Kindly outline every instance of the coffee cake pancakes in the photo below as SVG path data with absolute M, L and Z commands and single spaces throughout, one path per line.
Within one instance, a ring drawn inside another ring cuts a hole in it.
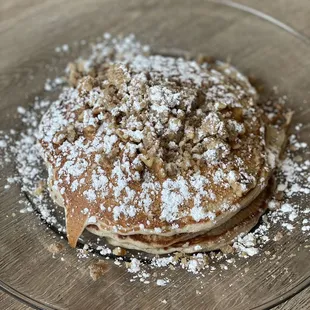
M 269 123 L 262 110 L 257 103 L 257 94 L 244 75 L 231 66 L 220 62 L 209 63 L 157 55 L 147 55 L 139 44 L 130 53 L 119 49 L 114 42 L 90 65 L 81 60 L 68 66 L 70 87 L 65 88 L 43 117 L 40 124 L 38 139 L 42 155 L 48 169 L 50 195 L 56 203 L 65 208 L 67 234 L 70 245 L 74 247 L 85 228 L 106 239 L 112 244 L 153 253 L 167 253 L 175 251 L 194 252 L 201 250 L 213 250 L 231 242 L 238 233 L 250 230 L 257 222 L 266 207 L 265 202 L 268 196 L 268 185 L 285 139 L 284 130 Z

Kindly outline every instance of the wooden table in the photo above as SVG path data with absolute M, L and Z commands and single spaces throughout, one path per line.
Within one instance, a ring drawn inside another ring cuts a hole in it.
M 235 3 L 244 4 L 261 11 L 287 24 L 310 38 L 310 5 L 309 0 L 289 1 L 291 0 L 236 0 Z M 41 6 L 43 1 L 37 0 L 2 0 L 0 4 L 0 34 L 9 31 L 9 24 L 14 23 L 14 19 L 17 21 L 23 17 L 23 13 L 26 9 L 30 9 L 30 15 L 36 16 L 36 7 L 39 3 Z M 274 308 L 276 310 L 285 310 L 292 309 L 296 310 L 309 309 L 310 291 L 310 287 L 309 287 L 282 304 Z M 6 293 L 0 292 L 0 301 L 1 309 L 10 310 L 21 310 L 32 309 L 27 306 Z M 30 19 L 32 16 L 28 16 Z

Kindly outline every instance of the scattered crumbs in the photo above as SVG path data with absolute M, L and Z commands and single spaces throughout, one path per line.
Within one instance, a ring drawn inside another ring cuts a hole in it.
M 129 273 L 133 274 L 133 275 L 130 281 L 133 282 L 137 280 L 145 284 L 149 284 L 150 283 L 149 279 L 151 275 L 150 274 L 150 273 L 143 270 L 145 267 L 145 266 L 139 259 L 133 258 L 132 257 L 131 262 L 125 262 L 125 265 Z
M 62 51 L 65 52 L 69 52 L 69 45 L 67 44 L 63 44 L 62 47 Z
M 25 207 L 27 208 L 20 209 L 20 213 L 29 213 L 34 211 L 32 207 L 30 206 Z
M 140 271 L 140 266 L 141 262 L 138 259 L 134 258 L 133 258 L 130 263 L 128 270 L 131 273 L 136 273 Z
M 126 255 L 127 251 L 126 249 L 119 247 L 115 247 L 112 252 L 114 255 L 118 256 L 122 256 Z
M 17 107 L 17 112 L 22 115 L 26 113 L 26 109 L 24 107 L 20 106 Z
M 205 253 L 196 253 L 198 254 L 194 254 L 188 259 L 181 259 L 181 267 L 189 272 L 194 274 L 198 274 L 200 271 L 205 269 L 208 265 L 208 263 L 209 259 L 207 254 Z
M 224 270 L 228 270 L 228 267 L 224 264 L 220 264 L 220 268 Z
M 278 241 L 282 239 L 283 238 L 283 234 L 279 231 L 280 232 L 277 232 L 273 239 L 273 240 L 277 242 Z
M 91 264 L 88 268 L 89 268 L 89 272 L 91 277 L 94 281 L 96 281 L 107 271 L 108 267 L 108 263 L 102 260 L 98 260 L 97 262 Z
M 255 247 L 256 245 L 256 238 L 254 234 L 252 233 L 245 234 L 243 233 L 237 237 L 235 242 L 234 242 L 233 246 L 236 250 L 239 256 L 245 257 L 252 256 L 253 256 L 259 253 L 259 249 Z
M 54 243 L 48 246 L 48 251 L 52 253 L 53 254 L 58 254 L 64 250 L 64 245 L 61 243 L 57 243 L 59 242 L 55 243 Z
M 290 258 L 296 257 L 296 254 L 293 253 L 288 256 Z
M 62 44 L 64 45 L 55 47 L 55 52 L 57 53 L 61 53 L 61 52 L 65 53 L 69 53 L 70 49 L 69 45 L 67 44 Z
M 235 251 L 234 247 L 233 247 L 230 245 L 226 245 L 220 249 L 222 253 L 226 254 L 230 254 L 234 252 Z
M 294 227 L 292 224 L 288 223 L 282 223 L 282 226 L 288 230 L 291 231 L 295 228 Z
M 7 146 L 7 142 L 4 140 L 0 140 L 0 148 L 6 148 Z
M 47 79 L 45 82 L 44 86 L 44 90 L 49 92 L 55 90 L 59 85 L 63 85 L 66 81 L 64 77 L 56 77 L 55 79 L 51 80 L 52 79 Z
M 98 246 L 97 245 L 96 250 L 99 251 L 100 255 L 105 256 L 106 256 L 112 253 L 111 249 L 110 248 L 106 246 L 100 246 L 102 245 Z
M 166 286 L 170 281 L 167 279 L 157 279 L 156 284 L 159 286 Z
M 89 247 L 89 245 L 88 244 L 84 244 L 83 248 L 82 249 L 80 248 L 76 249 L 78 259 L 86 259 L 90 257 L 90 255 L 93 251 L 93 249 Z

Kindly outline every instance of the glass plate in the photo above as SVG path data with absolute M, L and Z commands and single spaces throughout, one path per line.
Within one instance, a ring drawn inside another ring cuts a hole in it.
M 81 52 L 78 48 L 72 48 L 71 54 L 55 55 L 54 48 L 67 43 L 72 47 L 77 40 L 94 40 L 104 32 L 129 34 L 134 33 L 139 40 L 150 45 L 155 50 L 176 53 L 187 51 L 193 54 L 201 53 L 213 56 L 218 59 L 228 60 L 246 74 L 253 75 L 264 83 L 267 89 L 277 86 L 280 94 L 288 95 L 290 107 L 295 110 L 294 123 L 302 122 L 306 124 L 300 133 L 302 140 L 310 143 L 309 126 L 310 111 L 309 100 L 310 47 L 308 39 L 297 33 L 289 27 L 255 10 L 226 1 L 147 1 L 92 1 L 66 2 L 55 1 L 37 5 L 35 10 L 24 11 L 27 18 L 19 20 L 11 30 L 11 38 L 1 34 L 1 42 L 7 42 L 7 51 L 11 51 L 5 58 L 0 60 L 0 85 L 1 101 L 0 130 L 14 128 L 21 131 L 22 125 L 16 117 L 16 109 L 19 105 L 28 106 L 36 96 L 42 96 L 45 79 L 62 73 L 66 63 Z M 90 278 L 88 267 L 94 259 L 78 259 L 76 250 L 69 248 L 59 235 L 46 226 L 34 213 L 19 213 L 24 206 L 18 202 L 24 198 L 17 187 L 5 190 L 6 179 L 14 173 L 14 165 L 2 169 L 0 184 L 0 205 L 1 210 L 0 239 L 1 257 L 0 276 L 2 288 L 28 304 L 41 309 L 161 309 L 264 309 L 275 305 L 294 295 L 310 284 L 310 259 L 307 235 L 295 230 L 277 242 L 268 242 L 260 254 L 246 260 L 237 260 L 236 267 L 225 270 L 219 269 L 200 278 L 179 268 L 169 274 L 170 284 L 162 288 L 153 283 L 146 285 L 138 281 L 131 283 L 132 275 L 109 260 L 104 276 L 95 282 Z M 54 257 L 46 248 L 56 241 L 64 242 L 65 248 L 63 253 Z M 300 204 L 309 205 L 309 197 L 303 197 Z M 278 259 L 271 260 L 265 254 L 267 250 Z M 280 225 L 273 225 L 274 232 L 279 230 Z

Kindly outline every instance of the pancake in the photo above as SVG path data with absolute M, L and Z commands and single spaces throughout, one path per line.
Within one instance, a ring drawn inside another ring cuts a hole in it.
M 285 135 L 282 129 L 273 127 L 266 119 L 262 110 L 257 104 L 257 93 L 244 76 L 230 65 L 219 62 L 210 64 L 157 55 L 146 56 L 139 50 L 125 58 L 118 55 L 119 51 L 111 45 L 111 52 L 106 55 L 89 71 L 81 70 L 77 64 L 70 65 L 69 72 L 72 87 L 65 88 L 57 100 L 50 107 L 41 120 L 38 139 L 42 156 L 48 169 L 50 194 L 56 203 L 65 208 L 67 232 L 69 243 L 73 248 L 85 228 L 90 225 L 89 230 L 114 244 L 140 248 L 152 253 L 169 251 L 159 247 L 161 240 L 169 240 L 168 248 L 193 251 L 192 241 L 199 240 L 208 248 L 208 235 L 224 226 L 227 231 L 220 234 L 231 234 L 232 227 L 249 227 L 240 223 L 229 227 L 230 219 L 249 207 L 264 191 L 276 165 Z
M 206 251 L 211 251 L 223 248 L 225 246 L 231 244 L 236 237 L 241 233 L 246 233 L 252 229 L 258 222 L 261 216 L 266 210 L 268 206 L 267 203 L 271 193 L 271 187 L 263 191 L 249 206 L 241 210 L 228 221 L 217 227 L 206 232 L 184 234 L 168 237 L 153 235 L 129 235 L 125 236 L 116 234 L 111 237 L 107 238 L 108 242 L 112 245 L 146 252 L 154 254 L 166 254 L 175 252 L 192 253 Z M 97 234 L 96 232 L 97 226 L 91 225 L 86 228 L 92 233 Z

